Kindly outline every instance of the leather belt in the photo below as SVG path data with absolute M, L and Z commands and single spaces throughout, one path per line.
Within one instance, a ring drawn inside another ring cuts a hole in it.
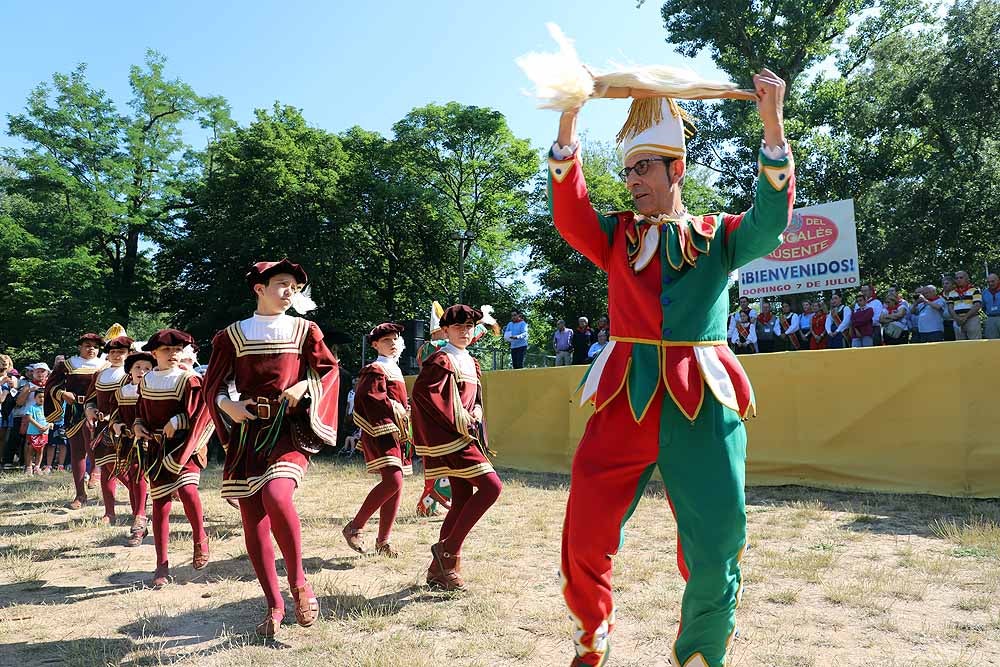
M 269 420 L 275 417 L 278 408 L 281 404 L 282 400 L 277 398 L 255 397 L 257 418 L 261 420 Z

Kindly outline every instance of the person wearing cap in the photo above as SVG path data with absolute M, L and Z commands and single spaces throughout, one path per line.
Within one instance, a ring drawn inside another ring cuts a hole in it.
M 114 466 L 115 475 L 123 481 L 128 489 L 132 519 L 126 546 L 137 547 L 148 534 L 148 521 L 146 513 L 146 503 L 148 495 L 148 482 L 143 470 L 141 445 L 133 436 L 132 427 L 137 416 L 138 388 L 143 378 L 156 364 L 156 360 L 150 352 L 134 351 L 125 358 L 123 366 L 126 377 L 116 390 L 113 399 L 114 408 L 109 419 L 111 435 L 115 444 L 116 458 Z
M 474 336 L 476 324 L 482 320 L 483 312 L 466 305 L 454 305 L 445 310 L 440 319 L 440 326 L 449 342 L 425 359 L 411 393 L 413 437 L 417 454 L 424 456 L 424 474 L 427 479 L 448 478 L 451 490 L 451 507 L 441 527 L 438 542 L 431 547 L 432 559 L 426 578 L 428 584 L 446 590 L 464 589 L 464 582 L 459 574 L 461 548 L 470 531 L 497 499 L 502 489 L 502 484 L 487 456 L 489 452 L 485 426 L 480 366 L 467 349 Z
M 257 262 L 245 276 L 257 303 L 252 317 L 233 323 L 214 336 L 205 382 L 210 412 L 226 452 L 221 495 L 240 510 L 248 556 L 265 595 L 268 611 L 255 630 L 259 636 L 274 637 L 284 617 L 284 607 L 271 540 L 272 533 L 283 556 L 297 623 L 305 628 L 314 624 L 319 614 L 319 603 L 307 581 L 303 567 L 300 519 L 292 498 L 304 475 L 311 456 L 325 446 L 336 446 L 337 435 L 340 366 L 325 343 L 323 333 L 316 323 L 286 314 L 290 307 L 302 314 L 314 304 L 302 302 L 309 279 L 303 267 L 286 259 L 276 262 Z M 230 399 L 229 388 L 232 382 L 240 400 Z
M 47 421 L 55 423 L 62 419 L 70 449 L 71 463 L 75 489 L 75 497 L 67 506 L 71 509 L 79 509 L 88 501 L 85 481 L 88 451 L 93 438 L 93 429 L 86 415 L 85 404 L 94 397 L 88 395 L 91 384 L 92 376 L 107 367 L 107 362 L 98 356 L 105 342 L 97 333 L 86 333 L 77 340 L 78 354 L 62 360 L 52 372 L 45 386 L 45 409 Z
M 686 583 L 679 631 L 671 658 L 678 667 L 722 667 L 735 625 L 735 611 L 741 588 L 740 560 L 746 543 L 745 480 L 746 433 L 742 422 L 755 414 L 753 394 L 747 377 L 726 343 L 728 276 L 733 270 L 774 250 L 790 218 L 794 199 L 794 169 L 783 131 L 784 81 L 766 68 L 753 77 L 764 134 L 753 206 L 743 214 L 691 215 L 681 199 L 687 140 L 696 130 L 673 100 L 627 89 L 618 96 L 636 96 L 619 138 L 624 154 L 623 177 L 637 210 L 601 215 L 590 204 L 579 156 L 576 109 L 562 114 L 549 162 L 550 202 L 555 227 L 568 243 L 607 273 L 610 315 L 617 325 L 608 347 L 589 369 L 583 384 L 583 400 L 593 402 L 595 408 L 574 459 L 562 544 L 563 592 L 577 627 L 575 665 L 605 665 L 613 626 L 612 559 L 621 546 L 621 532 L 654 469 L 658 466 L 676 516 L 679 537 L 678 564 Z
M 412 474 L 412 458 L 409 428 L 409 404 L 404 376 L 396 361 L 403 350 L 402 326 L 394 323 L 383 323 L 373 328 L 369 335 L 369 341 L 378 354 L 377 359 L 361 370 L 355 395 L 354 420 L 362 432 L 361 445 L 365 457 L 367 472 L 381 475 L 381 480 L 369 493 L 353 520 L 345 525 L 342 532 L 349 547 L 360 554 L 368 551 L 363 539 L 363 528 L 373 514 L 379 511 L 379 523 L 374 553 L 391 558 L 399 556 L 388 541 L 400 504 L 404 475 Z
M 151 336 L 142 349 L 156 359 L 156 367 L 144 376 L 139 384 L 136 414 L 132 427 L 133 436 L 145 442 L 142 470 L 148 476 L 153 515 L 153 532 L 156 557 L 156 567 L 151 583 L 153 588 L 161 588 L 170 581 L 168 552 L 169 534 L 169 517 L 174 493 L 180 499 L 193 533 L 192 569 L 203 569 L 209 561 L 209 542 L 204 526 L 202 506 L 198 490 L 201 472 L 207 464 L 207 445 L 214 429 L 205 405 L 202 379 L 196 372 L 180 368 L 179 361 L 186 346 L 196 344 L 190 334 L 176 329 L 164 329 Z
M 116 407 L 114 403 L 115 394 L 125 380 L 124 361 L 134 340 L 124 335 L 120 335 L 108 340 L 104 347 L 108 367 L 92 375 L 92 380 L 87 392 L 88 400 L 86 407 L 88 420 L 94 425 L 94 437 L 91 448 L 94 456 L 94 474 L 100 469 L 100 483 L 105 512 L 102 521 L 107 525 L 115 522 L 115 505 L 116 479 L 114 473 L 117 451 L 108 428 Z

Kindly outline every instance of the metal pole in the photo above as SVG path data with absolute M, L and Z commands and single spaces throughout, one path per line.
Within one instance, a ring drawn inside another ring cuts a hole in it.
M 458 303 L 464 303 L 464 273 L 465 251 L 465 246 L 466 240 L 464 234 L 459 241 L 460 264 L 459 269 L 459 292 Z

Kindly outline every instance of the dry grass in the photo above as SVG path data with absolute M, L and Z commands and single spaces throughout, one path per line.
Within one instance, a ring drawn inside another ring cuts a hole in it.
M 15 665 L 123 666 L 128 665 L 386 667 L 565 665 L 572 653 L 571 627 L 558 590 L 559 542 L 567 479 L 557 476 L 505 473 L 505 495 L 471 536 L 463 552 L 470 592 L 450 596 L 422 586 L 430 546 L 441 519 L 419 519 L 413 510 L 420 483 L 410 479 L 393 541 L 404 557 L 394 561 L 352 554 L 338 532 L 374 481 L 362 469 L 321 461 L 312 468 L 296 500 L 302 514 L 307 572 L 324 608 L 322 618 L 311 630 L 285 624 L 277 642 L 264 643 L 251 634 L 265 607 L 246 555 L 238 514 L 218 497 L 218 469 L 204 474 L 203 499 L 214 559 L 205 572 L 191 570 L 190 529 L 178 506 L 172 518 L 171 557 L 176 583 L 159 592 L 142 586 L 154 564 L 151 539 L 136 550 L 122 547 L 128 525 L 101 526 L 96 504 L 74 513 L 61 507 L 71 494 L 68 475 L 28 479 L 15 474 L 0 477 L 0 663 Z M 751 489 L 747 495 L 751 547 L 743 561 L 746 587 L 739 616 L 740 633 L 728 664 L 743 667 L 1000 665 L 1000 509 L 996 502 L 909 496 L 845 494 L 792 487 Z M 661 487 L 652 485 L 628 527 L 625 547 L 614 563 L 619 625 L 614 638 L 614 666 L 665 666 L 676 631 L 683 584 L 675 569 L 675 530 Z M 118 511 L 128 511 L 122 491 Z

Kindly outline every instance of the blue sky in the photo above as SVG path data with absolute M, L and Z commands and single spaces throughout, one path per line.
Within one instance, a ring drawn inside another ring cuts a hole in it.
M 633 0 L 466 2 L 431 0 L 419 3 L 388 0 L 371 4 L 298 0 L 282 2 L 195 2 L 184 0 L 162 3 L 109 2 L 89 3 L 51 1 L 10 3 L 4 9 L 4 28 L 0 48 L 0 124 L 5 132 L 7 114 L 21 111 L 29 91 L 56 71 L 69 72 L 77 63 L 87 62 L 90 81 L 109 92 L 123 110 L 129 96 L 127 78 L 129 66 L 141 63 L 147 47 L 161 51 L 168 59 L 168 76 L 184 79 L 200 93 L 226 96 L 239 123 L 248 124 L 255 108 L 268 107 L 276 100 L 301 108 L 311 124 L 338 132 L 356 124 L 388 135 L 392 124 L 416 106 L 452 101 L 495 108 L 505 114 L 515 134 L 542 148 L 554 138 L 557 114 L 536 108 L 533 100 L 521 94 L 528 84 L 513 59 L 530 50 L 555 50 L 543 24 L 555 20 L 575 42 L 583 60 L 600 68 L 610 61 L 688 66 L 704 76 L 724 78 L 705 53 L 693 60 L 680 57 L 666 44 L 658 3 L 652 0 L 637 9 Z M 581 127 L 593 138 L 612 140 L 625 115 L 625 101 L 592 102 L 581 117 Z M 4 133 L 0 145 L 16 145 Z

